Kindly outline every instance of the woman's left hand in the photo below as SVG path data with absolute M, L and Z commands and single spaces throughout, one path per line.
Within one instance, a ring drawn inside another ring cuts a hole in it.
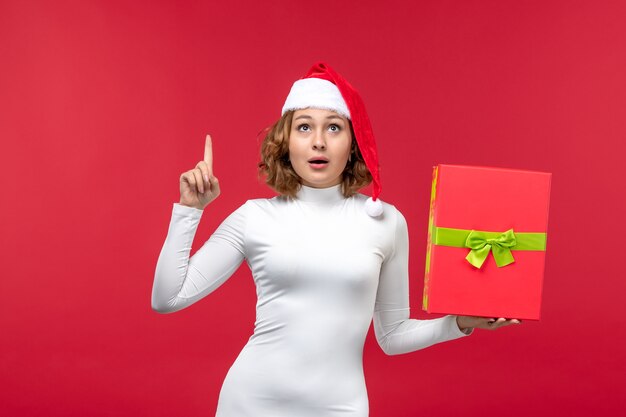
M 507 326 L 513 324 L 521 324 L 521 320 L 515 319 L 497 318 L 491 318 L 471 316 L 457 316 L 456 320 L 458 326 L 461 331 L 472 328 L 477 328 L 490 330 L 494 330 L 504 326 Z

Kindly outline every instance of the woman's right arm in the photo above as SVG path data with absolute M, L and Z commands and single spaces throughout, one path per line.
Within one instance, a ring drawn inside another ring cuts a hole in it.
M 174 312 L 186 307 L 212 292 L 231 276 L 244 259 L 243 235 L 245 226 L 245 205 L 228 217 L 205 244 L 193 257 L 189 257 L 194 236 L 204 208 L 220 194 L 219 184 L 212 171 L 212 148 L 211 137 L 207 134 L 204 159 L 197 164 L 195 168 L 182 174 L 180 178 L 180 189 L 181 197 L 180 204 L 174 204 L 169 230 L 157 263 L 152 293 L 152 308 L 156 311 L 162 313 Z
M 152 308 L 159 313 L 175 312 L 189 306 L 212 292 L 228 279 L 238 268 L 244 259 L 244 235 L 246 220 L 247 204 L 243 205 L 226 219 L 206 242 L 191 258 L 189 257 L 194 236 L 202 214 L 201 210 L 178 204 L 174 204 L 169 230 L 157 263 L 152 292 Z

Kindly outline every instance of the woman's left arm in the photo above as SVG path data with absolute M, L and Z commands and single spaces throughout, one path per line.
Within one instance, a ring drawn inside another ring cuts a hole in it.
M 434 344 L 462 337 L 471 334 L 471 327 L 477 326 L 468 326 L 466 332 L 460 329 L 460 324 L 465 324 L 462 316 L 458 316 L 461 323 L 457 324 L 457 316 L 451 315 L 435 319 L 425 320 L 410 319 L 408 267 L 408 231 L 405 217 L 398 211 L 394 209 L 395 215 L 395 237 L 392 249 L 383 262 L 381 269 L 373 319 L 376 338 L 383 351 L 390 355 L 406 353 L 425 348 Z
M 476 317 L 472 316 L 458 316 L 450 315 L 437 319 L 423 320 L 409 319 L 410 310 L 409 302 L 408 259 L 408 230 L 405 218 L 399 211 L 395 210 L 396 219 L 394 245 L 391 252 L 382 264 L 374 314 L 374 328 L 377 340 L 384 352 L 390 355 L 405 353 L 425 348 L 437 343 L 455 339 L 471 334 L 474 328 L 478 328 L 492 330 L 513 324 L 520 324 L 521 320 L 513 319 Z

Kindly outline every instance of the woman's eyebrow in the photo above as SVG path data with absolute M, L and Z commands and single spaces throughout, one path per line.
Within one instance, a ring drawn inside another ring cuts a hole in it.
M 301 115 L 297 117 L 293 120 L 304 119 L 312 119 L 312 117 L 308 115 Z

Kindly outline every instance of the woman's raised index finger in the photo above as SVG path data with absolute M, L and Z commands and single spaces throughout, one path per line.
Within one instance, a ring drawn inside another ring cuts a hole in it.
M 212 163 L 213 159 L 212 148 L 212 143 L 211 136 L 207 134 L 206 137 L 205 147 L 204 154 L 204 160 L 207 164 L 212 173 Z

